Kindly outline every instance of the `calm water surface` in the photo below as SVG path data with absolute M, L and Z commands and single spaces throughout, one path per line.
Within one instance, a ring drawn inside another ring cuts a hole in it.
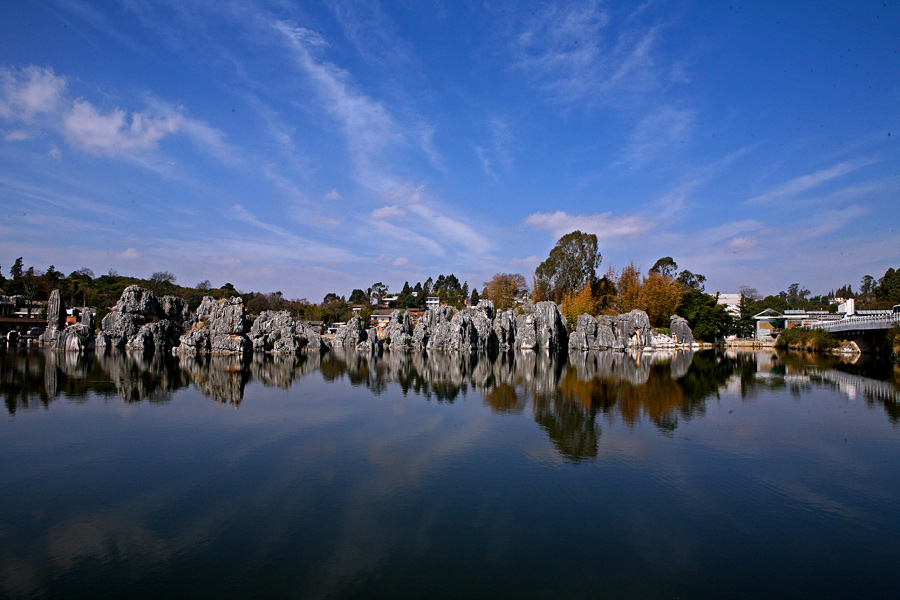
M 700 598 L 896 598 L 900 587 L 900 385 L 889 367 L 761 354 L 678 353 L 669 355 L 581 354 L 559 359 L 532 353 L 480 357 L 391 353 L 378 357 L 335 352 L 320 358 L 171 358 L 115 354 L 97 357 L 12 350 L 0 354 L 0 391 L 6 407 L 0 428 L 0 596 L 12 598 Z

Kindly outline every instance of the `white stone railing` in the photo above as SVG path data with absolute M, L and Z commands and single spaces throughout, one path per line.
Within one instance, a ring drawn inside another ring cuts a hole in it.
M 859 327 L 866 329 L 870 329 L 889 328 L 892 324 L 896 323 L 900 324 L 900 313 L 891 313 L 884 315 L 874 315 L 847 317 L 839 320 L 817 322 L 806 325 L 804 327 L 834 331 L 849 330 Z

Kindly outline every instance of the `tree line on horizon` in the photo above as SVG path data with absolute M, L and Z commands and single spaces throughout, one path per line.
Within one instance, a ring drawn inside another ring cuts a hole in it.
M 117 302 L 126 287 L 137 284 L 158 294 L 183 297 L 193 311 L 207 295 L 218 299 L 240 296 L 251 315 L 268 310 L 286 310 L 299 319 L 329 323 L 347 321 L 354 313 L 354 307 L 362 307 L 362 315 L 366 318 L 389 297 L 388 308 L 424 310 L 427 297 L 436 295 L 441 303 L 459 308 L 476 305 L 481 298 L 492 300 L 497 310 L 505 310 L 548 299 L 558 303 L 572 330 L 579 314 L 614 315 L 640 309 L 647 313 L 652 326 L 664 331 L 674 313 L 687 319 L 697 339 L 710 340 L 727 334 L 751 335 L 754 327 L 752 316 L 768 308 L 782 312 L 789 309 L 836 311 L 835 298 L 856 299 L 858 309 L 884 309 L 900 303 L 900 269 L 889 268 L 880 280 L 865 274 L 856 293 L 847 284 L 818 297 L 795 282 L 782 292 L 764 297 L 750 286 L 741 286 L 741 316 L 735 320 L 717 301 L 717 296 L 705 293 L 705 276 L 680 268 L 672 257 L 661 257 L 645 274 L 632 262 L 620 270 L 610 266 L 602 276 L 597 276 L 602 259 L 596 235 L 574 230 L 560 238 L 546 259 L 534 270 L 531 287 L 523 274 L 499 272 L 483 285 L 481 293 L 450 273 L 410 285 L 408 281 L 394 294 L 380 281 L 365 289 L 353 289 L 348 297 L 330 291 L 319 304 L 303 298 L 288 299 L 280 292 L 240 292 L 229 282 L 216 289 L 208 279 L 190 287 L 177 285 L 174 273 L 157 270 L 147 279 L 121 275 L 112 269 L 99 277 L 86 266 L 66 276 L 51 265 L 44 271 L 24 267 L 23 257 L 16 258 L 6 278 L 0 266 L 0 294 L 24 296 L 29 303 L 47 300 L 53 289 L 59 289 L 68 306 L 95 306 L 100 318 Z

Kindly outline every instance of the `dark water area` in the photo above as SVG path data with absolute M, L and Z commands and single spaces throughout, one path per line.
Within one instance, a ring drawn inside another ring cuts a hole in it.
M 895 598 L 900 583 L 900 377 L 890 365 L 767 352 L 758 353 L 576 354 L 561 358 L 533 352 L 495 355 L 388 353 L 377 357 L 350 352 L 295 357 L 171 357 L 118 353 L 97 356 L 10 349 L 0 354 L 0 598 L 763 598 Z

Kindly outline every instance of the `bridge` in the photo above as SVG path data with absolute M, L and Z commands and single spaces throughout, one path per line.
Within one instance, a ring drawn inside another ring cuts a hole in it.
M 806 323 L 804 327 L 812 329 L 820 329 L 831 333 L 842 339 L 854 341 L 862 352 L 873 352 L 881 345 L 888 330 L 895 324 L 900 324 L 900 312 L 893 312 L 876 315 L 867 315 L 851 316 L 836 320 Z

